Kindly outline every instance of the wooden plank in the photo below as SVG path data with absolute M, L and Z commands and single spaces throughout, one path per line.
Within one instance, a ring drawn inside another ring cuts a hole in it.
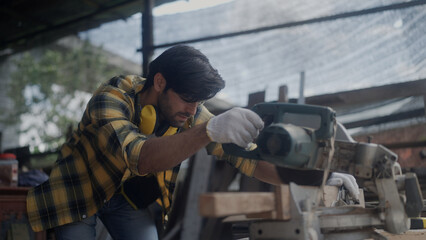
M 426 239 L 426 230 L 410 230 L 406 232 L 403 234 L 392 234 L 387 232 L 383 230 L 375 230 L 380 234 L 381 234 L 387 238 L 389 240 L 422 240 Z
M 202 216 L 209 217 L 220 217 L 243 214 L 257 213 L 264 212 L 273 211 L 275 207 L 275 200 L 274 193 L 264 192 L 254 192 L 248 193 L 241 192 L 237 193 L 227 192 L 220 193 L 214 193 L 204 194 L 200 195 L 199 202 L 199 211 Z
M 289 220 L 291 216 L 290 211 L 290 194 L 289 185 L 285 184 L 286 185 L 282 184 L 282 185 L 276 187 L 275 190 L 276 213 L 276 219 L 281 220 Z
M 328 106 L 333 107 L 344 105 L 352 105 L 369 103 L 377 101 L 382 101 L 395 98 L 415 96 L 425 96 L 426 86 L 426 79 L 422 79 L 418 80 L 400 83 L 392 84 L 381 86 L 362 89 L 329 94 L 320 95 L 308 97 L 305 99 L 307 104 L 311 104 Z
M 276 187 L 275 193 L 269 192 L 222 192 L 202 194 L 199 199 L 199 211 L 201 216 L 210 217 L 221 217 L 237 215 L 246 215 L 247 218 L 256 218 L 271 219 L 286 220 L 290 219 L 290 197 L 289 186 L 284 184 L 279 187 Z M 322 197 L 325 207 L 330 207 L 336 201 L 338 192 L 338 187 L 334 186 L 324 186 L 324 193 Z M 362 189 L 360 189 L 360 203 L 354 206 L 365 207 L 364 197 Z M 311 186 L 302 186 L 305 188 L 315 188 Z
M 234 179 L 238 171 L 233 167 L 225 161 L 217 161 L 216 159 L 214 166 L 211 176 L 221 176 L 219 177 L 210 177 L 209 187 L 210 191 L 215 192 L 223 192 L 228 190 L 231 183 Z M 200 237 L 199 239 L 208 240 L 222 240 L 227 238 L 224 236 L 232 236 L 233 233 L 229 234 L 229 225 L 223 222 L 221 218 L 207 218 L 203 219 L 204 222 Z M 194 206 L 197 207 L 197 205 Z

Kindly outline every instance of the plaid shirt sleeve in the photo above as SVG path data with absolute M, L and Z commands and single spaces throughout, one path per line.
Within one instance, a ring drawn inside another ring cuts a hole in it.
M 137 168 L 138 161 L 141 148 L 147 137 L 141 134 L 137 126 L 131 121 L 136 118 L 134 108 L 134 98 L 130 96 L 120 88 L 117 88 L 113 86 L 108 86 L 91 99 L 92 101 L 89 105 L 89 112 L 93 125 L 98 126 L 97 135 L 97 141 L 99 150 L 107 154 L 109 159 L 115 159 L 124 162 L 133 174 L 139 175 Z
M 223 151 L 221 144 L 217 143 L 210 143 L 206 148 L 208 153 L 211 155 L 215 155 L 218 159 L 225 160 L 234 167 L 238 169 L 242 173 L 249 177 L 253 177 L 254 171 L 257 165 L 257 160 L 249 159 L 235 156 L 227 154 Z M 211 119 L 214 115 L 207 110 L 203 105 L 200 112 L 197 115 L 195 119 L 195 124 L 199 124 L 207 121 Z
M 139 78 L 135 76 L 113 78 L 97 90 L 89 102 L 78 128 L 67 142 L 62 146 L 59 157 L 52 169 L 49 180 L 36 187 L 29 190 L 27 197 L 27 211 L 29 220 L 34 231 L 40 231 L 73 222 L 80 221 L 95 214 L 113 195 L 126 177 L 129 170 L 137 175 L 137 163 L 140 151 L 146 137 L 140 134 L 137 127 L 134 123 L 135 115 L 135 93 L 144 85 L 136 86 Z

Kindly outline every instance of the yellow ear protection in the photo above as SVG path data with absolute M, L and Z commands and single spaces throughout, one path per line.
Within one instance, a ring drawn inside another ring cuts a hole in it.
M 143 134 L 148 135 L 155 133 L 156 136 L 163 136 L 172 135 L 178 132 L 179 129 L 175 127 L 170 126 L 166 124 L 160 124 L 159 121 L 156 107 L 152 105 L 146 105 L 142 108 L 140 116 L 140 123 L 139 128 Z

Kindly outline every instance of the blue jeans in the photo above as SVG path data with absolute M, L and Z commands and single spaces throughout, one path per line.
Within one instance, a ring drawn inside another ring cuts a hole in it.
M 136 210 L 130 206 L 121 194 L 115 194 L 102 208 L 98 213 L 82 221 L 68 224 L 55 228 L 56 239 L 61 240 L 96 240 L 96 219 L 99 217 L 111 236 L 115 240 L 158 240 L 157 229 L 148 209 L 144 209 Z

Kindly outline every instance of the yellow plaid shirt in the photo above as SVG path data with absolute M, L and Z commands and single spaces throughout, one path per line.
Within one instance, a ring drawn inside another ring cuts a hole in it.
M 131 175 L 139 175 L 137 168 L 141 146 L 149 138 L 138 130 L 140 107 L 136 100 L 143 87 L 144 79 L 134 75 L 125 76 L 115 77 L 104 84 L 95 92 L 88 104 L 78 128 L 62 147 L 58 159 L 52 169 L 49 180 L 38 186 L 31 189 L 27 196 L 27 209 L 29 220 L 34 231 L 40 231 L 73 222 L 80 221 L 95 214 L 117 191 L 122 183 Z M 158 201 L 165 211 L 169 210 L 179 168 L 178 166 L 173 169 L 162 172 L 155 173 L 162 193 L 162 198 Z M 257 161 L 224 155 L 220 144 L 211 144 L 208 148 L 209 152 L 227 160 L 232 165 L 248 176 L 253 176 Z M 192 124 L 197 124 L 207 121 L 213 116 L 205 107 L 201 106 L 198 110 L 195 118 L 189 119 L 185 128 L 189 128 Z

